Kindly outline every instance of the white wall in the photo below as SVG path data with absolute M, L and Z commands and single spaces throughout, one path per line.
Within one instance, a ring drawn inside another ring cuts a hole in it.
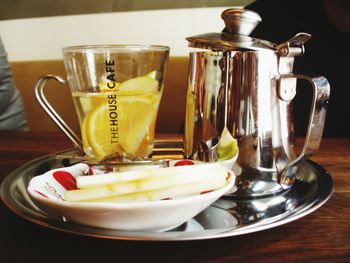
M 211 32 L 219 32 L 223 29 L 224 24 L 220 17 L 221 12 L 229 7 L 222 7 L 218 8 L 206 8 L 178 9 L 143 11 L 109 13 L 39 18 L 20 19 L 0 21 L 0 35 L 5 45 L 8 55 L 10 61 L 61 59 L 61 48 L 65 46 L 88 44 L 159 44 L 171 46 L 171 56 L 187 56 L 189 49 L 185 37 L 197 34 Z

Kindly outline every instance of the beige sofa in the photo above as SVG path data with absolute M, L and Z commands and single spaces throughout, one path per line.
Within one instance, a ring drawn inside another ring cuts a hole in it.
M 58 128 L 47 115 L 40 106 L 36 100 L 34 90 L 35 84 L 39 76 L 47 74 L 52 74 L 66 77 L 63 62 L 62 60 L 52 60 L 48 61 L 35 61 L 15 62 L 11 63 L 14 76 L 15 82 L 23 98 L 29 126 L 29 129 L 35 131 L 48 131 L 59 130 Z M 182 124 L 184 119 L 187 82 L 188 61 L 188 57 L 170 57 L 165 83 L 165 86 L 159 112 L 156 130 L 159 133 L 178 133 Z M 63 86 L 52 80 L 47 83 L 46 93 L 49 100 L 54 106 L 66 122 L 71 126 L 74 131 L 79 132 L 79 127 L 68 85 Z

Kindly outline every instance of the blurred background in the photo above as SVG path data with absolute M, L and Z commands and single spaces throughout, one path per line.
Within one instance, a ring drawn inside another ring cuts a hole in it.
M 9 61 L 45 60 L 50 59 L 61 59 L 61 48 L 65 46 L 88 44 L 109 44 L 113 43 L 124 44 L 130 43 L 151 44 L 163 44 L 171 47 L 171 56 L 188 56 L 188 51 L 186 37 L 196 34 L 208 32 L 217 32 L 223 30 L 223 23 L 220 17 L 221 12 L 228 7 L 243 6 L 254 1 L 250 0 L 145 0 L 57 0 L 53 1 L 45 0 L 0 0 L 0 34 L 8 53 Z
M 151 44 L 166 45 L 171 48 L 168 68 L 165 81 L 165 86 L 158 116 L 156 131 L 162 133 L 179 133 L 184 122 L 188 67 L 188 54 L 190 50 L 186 37 L 207 32 L 219 32 L 223 30 L 224 24 L 220 17 L 222 11 L 233 6 L 242 7 L 251 2 L 247 0 L 138 0 L 57 0 L 53 1 L 45 0 L 0 0 L 0 36 L 4 44 L 13 73 L 14 81 L 22 97 L 29 128 L 33 131 L 57 131 L 58 128 L 37 103 L 34 93 L 35 83 L 40 76 L 47 74 L 52 74 L 66 77 L 63 63 L 61 49 L 66 46 L 96 44 Z M 75 132 L 79 133 L 79 127 L 68 85 L 62 87 L 54 81 L 49 81 L 47 89 L 47 97 L 57 111 Z

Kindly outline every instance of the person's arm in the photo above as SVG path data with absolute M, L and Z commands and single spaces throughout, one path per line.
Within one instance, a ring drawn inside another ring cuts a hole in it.
M 0 37 L 0 130 L 28 130 L 27 122 L 23 105 L 22 98 L 15 85 L 13 78 L 11 67 L 8 62 L 7 58 L 7 54 L 2 41 Z

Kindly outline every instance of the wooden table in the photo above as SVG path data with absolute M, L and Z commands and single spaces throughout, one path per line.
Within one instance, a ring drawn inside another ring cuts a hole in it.
M 137 242 L 100 239 L 69 234 L 47 228 L 28 222 L 12 213 L 5 205 L 0 204 L 0 262 L 171 262 L 350 262 L 350 139 L 330 138 L 325 138 L 320 149 L 312 159 L 327 169 L 332 176 L 335 187 L 332 197 L 326 204 L 314 212 L 302 218 L 282 226 L 263 231 L 245 235 L 220 239 L 184 242 Z M 70 148 L 71 144 L 64 136 L 58 133 L 28 132 L 0 132 L 0 181 L 13 170 L 33 159 L 57 151 Z

